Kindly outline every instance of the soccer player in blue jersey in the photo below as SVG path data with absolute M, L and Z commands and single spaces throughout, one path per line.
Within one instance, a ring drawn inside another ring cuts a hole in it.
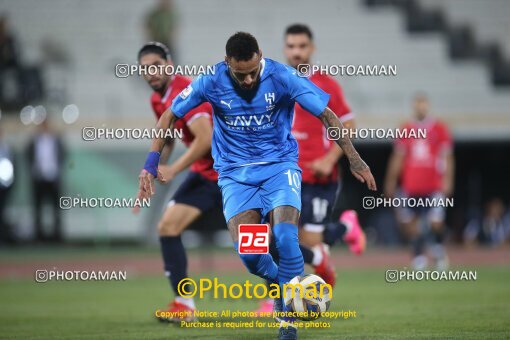
M 240 254 L 241 259 L 250 272 L 260 277 L 282 285 L 304 272 L 304 262 L 299 246 L 297 226 L 301 207 L 301 169 L 297 166 L 298 148 L 291 131 L 295 102 L 322 121 L 326 127 L 344 128 L 336 115 L 327 106 L 330 96 L 307 79 L 297 74 L 295 69 L 263 57 L 255 38 L 249 33 L 239 32 L 227 39 L 225 60 L 215 65 L 215 74 L 198 77 L 174 99 L 172 106 L 163 113 L 157 125 L 158 129 L 167 129 L 187 112 L 207 100 L 214 108 L 214 125 L 212 147 L 215 168 L 219 174 L 218 184 L 221 189 L 225 216 L 236 250 L 238 249 L 238 226 L 245 223 L 252 224 L 266 220 L 270 222 L 280 258 L 277 266 L 270 254 Z M 151 149 L 139 179 L 139 198 L 149 198 L 154 192 L 154 179 L 161 179 L 158 169 L 160 153 L 166 141 L 162 138 L 153 140 Z M 342 137 L 336 141 L 349 161 L 352 174 L 372 190 L 376 190 L 376 184 L 369 168 L 356 151 L 348 137 Z M 279 333 L 279 339 L 297 339 L 297 332 L 290 318 L 283 318 Z

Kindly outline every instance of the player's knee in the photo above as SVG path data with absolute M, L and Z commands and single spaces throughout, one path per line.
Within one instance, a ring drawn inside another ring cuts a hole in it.
M 294 248 L 299 247 L 299 242 L 297 226 L 292 224 L 286 223 L 282 223 L 275 225 L 273 231 L 276 242 L 277 248 L 280 253 L 291 253 Z
M 158 231 L 160 236 L 177 236 L 181 234 L 182 229 L 177 221 L 167 220 L 164 219 L 159 222 L 158 227 Z
M 326 239 L 327 233 L 320 231 L 322 232 L 310 231 L 305 229 L 307 228 L 301 228 L 299 235 L 299 242 L 304 245 L 308 247 L 313 247 L 317 245 L 322 243 L 323 241 L 326 242 Z

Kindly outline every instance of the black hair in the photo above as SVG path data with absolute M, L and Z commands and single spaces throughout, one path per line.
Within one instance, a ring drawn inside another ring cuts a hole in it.
M 285 36 L 289 35 L 290 34 L 305 34 L 310 38 L 308 39 L 313 40 L 313 36 L 312 32 L 308 26 L 304 24 L 295 24 L 288 26 L 285 32 Z
M 162 58 L 166 60 L 170 60 L 171 58 L 169 51 L 169 49 L 163 44 L 159 42 L 151 42 L 147 43 L 139 50 L 138 55 L 138 61 L 140 61 L 141 57 L 148 54 L 156 54 L 160 56 Z
M 258 43 L 254 36 L 249 33 L 243 32 L 237 32 L 229 38 L 226 44 L 226 56 L 229 58 L 233 58 L 239 61 L 247 61 L 252 59 L 254 53 L 259 53 L 259 48 Z

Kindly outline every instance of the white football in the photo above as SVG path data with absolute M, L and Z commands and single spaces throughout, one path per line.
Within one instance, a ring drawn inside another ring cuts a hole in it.
M 313 274 L 309 274 L 304 276 L 296 276 L 284 286 L 284 301 L 287 309 L 305 316 L 299 318 L 306 321 L 317 319 L 320 316 L 322 312 L 326 312 L 329 308 L 332 296 L 331 287 L 319 276 Z

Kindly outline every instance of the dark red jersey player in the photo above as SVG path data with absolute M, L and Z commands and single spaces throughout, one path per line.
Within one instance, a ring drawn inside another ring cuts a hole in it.
M 211 156 L 212 122 L 212 108 L 210 104 L 205 103 L 188 112 L 182 119 L 175 121 L 174 129 L 182 131 L 182 142 L 187 146 L 187 150 L 169 165 L 164 164 L 166 160 L 161 161 L 157 169 L 167 181 L 172 181 L 177 174 L 189 168 L 188 176 L 180 185 L 168 204 L 158 225 L 158 229 L 165 274 L 168 278 L 171 286 L 174 291 L 174 299 L 165 311 L 170 313 L 155 314 L 159 320 L 176 322 L 196 320 L 193 314 L 195 309 L 194 298 L 185 298 L 179 295 L 178 288 L 180 281 L 187 277 L 187 264 L 186 253 L 181 238 L 181 232 L 206 212 L 213 209 L 222 209 L 221 193 L 217 184 L 218 174 L 213 168 L 213 160 Z M 158 120 L 171 105 L 173 99 L 192 82 L 189 78 L 178 75 L 168 75 L 161 71 L 161 74 L 148 74 L 143 76 L 154 91 L 151 97 L 151 105 Z M 140 64 L 146 66 L 163 66 L 170 65 L 172 61 L 165 46 L 157 42 L 152 42 L 143 46 L 139 52 L 138 59 Z M 173 138 L 163 151 L 173 151 Z
M 177 95 L 191 83 L 191 79 L 178 75 L 173 75 L 169 86 L 163 96 L 158 92 L 153 92 L 151 99 L 151 105 L 158 120 L 165 110 L 170 107 L 173 99 Z M 183 131 L 182 141 L 188 148 L 195 138 L 188 126 L 192 124 L 198 117 L 207 117 L 212 124 L 212 106 L 208 103 L 203 103 L 188 113 L 182 119 L 175 121 L 174 129 Z M 211 154 L 207 153 L 206 155 L 197 160 L 191 165 L 190 170 L 200 174 L 205 178 L 210 180 L 217 181 L 218 177 L 217 173 L 213 168 L 213 160 Z

